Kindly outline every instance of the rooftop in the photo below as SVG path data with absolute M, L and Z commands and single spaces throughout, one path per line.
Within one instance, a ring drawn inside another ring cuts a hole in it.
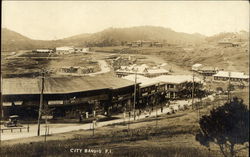
M 193 76 L 191 75 L 164 75 L 160 76 L 153 78 L 163 82 L 168 83 L 178 84 L 186 82 L 192 82 L 193 80 Z M 197 77 L 194 77 L 194 81 L 197 82 L 202 82 L 202 80 Z
M 162 82 L 158 80 L 153 78 L 149 78 L 141 75 L 137 75 L 136 80 L 137 83 L 140 83 L 140 86 L 143 87 L 155 84 L 161 83 Z M 127 75 L 129 76 L 121 77 L 124 79 L 135 82 L 135 75 Z
M 214 67 L 208 66 L 204 66 L 199 69 L 200 70 L 208 70 L 213 71 L 217 69 L 219 69 Z
M 134 85 L 134 82 L 126 80 L 120 78 L 104 76 L 95 76 L 95 78 L 88 76 L 90 77 L 74 77 L 52 78 L 45 78 L 44 86 L 44 94 L 64 94 L 77 92 L 81 92 L 93 90 L 104 89 L 110 88 L 111 89 L 115 89 Z M 7 79 L 3 79 L 3 95 L 18 95 L 29 94 L 40 94 L 41 90 L 41 79 L 37 78 L 9 78 Z
M 64 47 L 57 47 L 56 50 L 63 50 L 61 51 L 69 50 L 73 50 L 75 48 L 67 46 L 62 46 Z
M 249 77 L 249 75 L 245 75 L 244 73 L 240 72 L 232 72 L 224 71 L 220 71 L 216 74 L 212 76 L 214 76 L 217 77 L 215 76 L 220 77 L 229 77 L 230 76 L 232 78 L 239 78 L 248 79 Z

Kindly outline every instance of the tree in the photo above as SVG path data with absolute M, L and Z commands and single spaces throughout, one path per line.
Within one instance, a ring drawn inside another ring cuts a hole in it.
M 200 131 L 196 136 L 196 140 L 200 142 L 200 144 L 205 146 L 209 148 L 209 143 L 214 143 L 218 145 L 222 153 L 226 157 L 234 157 L 237 152 L 235 149 L 235 144 L 245 144 L 249 139 L 249 110 L 245 104 L 243 104 L 243 100 L 236 97 L 234 97 L 229 103 L 225 103 L 224 105 L 210 111 L 210 115 L 203 115 L 199 122 L 200 126 Z

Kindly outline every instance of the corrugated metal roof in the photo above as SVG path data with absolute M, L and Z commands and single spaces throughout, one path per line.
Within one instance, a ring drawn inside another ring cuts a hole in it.
M 137 83 L 141 83 L 140 86 L 143 87 L 155 84 L 161 83 L 161 81 L 153 78 L 149 78 L 144 76 L 138 75 L 137 76 Z M 135 75 L 129 75 L 121 78 L 128 80 L 135 82 Z
M 70 93 L 87 91 L 94 90 L 112 88 L 110 89 L 115 89 L 129 86 L 134 85 L 134 82 L 126 80 L 120 78 L 103 76 L 96 76 L 94 77 L 76 77 L 54 78 L 45 78 L 44 87 L 44 94 L 59 94 Z M 33 94 L 40 94 L 41 90 L 41 79 L 35 78 L 9 78 L 7 79 L 3 79 L 3 95 L 12 95 Z

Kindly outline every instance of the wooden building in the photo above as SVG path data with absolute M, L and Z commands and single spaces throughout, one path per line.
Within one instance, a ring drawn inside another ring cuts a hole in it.
M 161 101 L 163 101 L 162 97 L 163 98 L 165 94 L 165 84 L 158 80 L 152 78 L 148 78 L 140 75 L 137 75 L 136 78 L 136 82 L 139 83 L 139 88 L 137 91 L 137 107 L 139 108 L 143 108 L 149 106 L 154 106 L 160 102 Z M 121 78 L 126 79 L 131 81 L 135 81 L 135 75 L 129 75 Z
M 235 82 L 242 82 L 249 83 L 249 75 L 245 75 L 244 73 L 240 72 L 235 72 L 223 71 L 219 71 L 217 74 L 213 75 L 214 81 L 228 81 L 230 78 L 230 81 Z
M 111 106 L 114 102 L 113 96 L 119 100 L 115 102 L 118 103 L 122 102 L 125 107 L 131 98 L 132 100 L 131 94 L 134 88 L 134 83 L 130 81 L 125 80 L 114 77 L 95 76 L 95 78 L 91 77 L 75 77 L 53 78 L 45 78 L 44 83 L 43 105 L 53 110 L 53 116 L 58 117 L 75 118 L 79 116 L 79 112 L 88 112 L 91 114 L 94 108 L 99 109 L 98 113 L 102 114 L 107 107 Z M 11 115 L 16 114 L 23 118 L 37 118 L 41 91 L 41 79 L 33 78 L 11 78 L 7 79 L 3 79 L 3 92 L 2 96 L 3 104 L 4 116 L 7 117 Z M 98 107 L 94 102 L 98 102 Z M 127 97 L 120 98 L 125 95 Z
M 166 98 L 171 99 L 177 99 L 191 97 L 191 93 L 188 91 L 192 90 L 190 88 L 190 83 L 192 86 L 193 78 L 191 75 L 164 75 L 166 76 L 161 76 L 154 78 L 156 79 L 164 83 L 165 83 Z M 194 77 L 195 88 L 196 86 L 198 89 L 198 85 L 202 83 L 201 79 Z

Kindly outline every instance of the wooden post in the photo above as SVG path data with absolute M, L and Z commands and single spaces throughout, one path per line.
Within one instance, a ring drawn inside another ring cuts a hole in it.
M 40 102 L 38 117 L 38 129 L 37 136 L 40 136 L 40 124 L 42 112 L 43 101 L 43 97 L 44 85 L 44 71 L 42 71 L 41 86 Z
M 94 133 L 95 129 L 95 122 L 97 121 L 93 120 L 93 130 L 92 128 L 93 132 L 93 137 L 94 135 L 95 131 Z
M 136 117 L 135 112 L 136 96 L 136 92 L 137 88 L 136 90 L 137 78 L 137 71 L 136 69 L 135 75 L 135 79 L 134 92 L 134 120 L 136 119 L 135 115 Z
M 194 73 L 193 71 L 193 75 L 192 79 L 193 77 L 192 88 L 192 107 L 194 110 Z
M 231 77 L 231 72 L 229 72 L 229 76 L 228 87 L 228 102 L 230 102 L 230 87 L 231 89 L 230 85 L 231 86 L 230 82 L 231 83 L 230 81 Z

